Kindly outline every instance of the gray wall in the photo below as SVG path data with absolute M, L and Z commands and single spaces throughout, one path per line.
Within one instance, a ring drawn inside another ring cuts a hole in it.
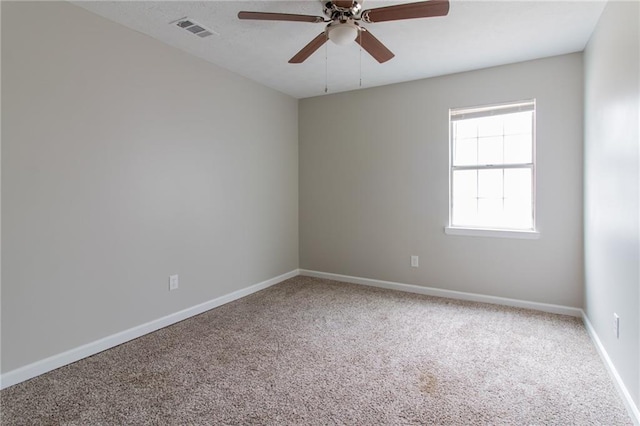
M 585 310 L 588 317 L 637 406 L 640 406 L 640 159 L 640 32 L 640 4 L 636 2 L 609 2 L 585 51 L 585 283 Z M 611 326 L 614 312 L 620 316 L 620 338 L 616 340 Z
M 301 100 L 299 109 L 300 169 L 300 268 L 530 301 L 581 307 L 583 302 L 582 178 L 583 106 L 582 55 L 578 53 L 494 68 L 329 96 Z M 532 98 L 537 98 L 537 185 L 539 241 L 445 235 L 443 229 L 448 221 L 448 108 L 481 105 Z M 410 268 L 410 255 L 420 255 L 420 268 Z
M 298 194 L 297 101 L 66 3 L 2 2 L 2 334 L 2 373 L 296 269 L 298 265 Z M 180 274 L 180 290 L 168 292 L 168 275 Z

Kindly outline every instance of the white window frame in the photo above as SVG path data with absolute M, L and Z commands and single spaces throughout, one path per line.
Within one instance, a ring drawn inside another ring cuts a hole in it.
M 463 108 L 453 108 L 449 110 L 449 217 L 448 224 L 445 228 L 445 233 L 449 235 L 481 237 L 516 238 L 523 239 L 538 239 L 540 234 L 537 228 L 536 213 L 536 111 L 536 103 L 535 99 Z M 532 185 L 531 189 L 532 207 L 532 229 L 522 230 L 517 229 L 458 226 L 453 226 L 453 175 L 455 170 L 475 170 L 506 169 L 511 168 L 530 168 L 532 173 Z M 532 111 L 532 163 L 517 164 L 513 163 L 501 164 L 491 164 L 468 166 L 454 166 L 453 159 L 454 152 L 453 127 L 453 122 L 460 120 L 512 113 L 523 111 Z

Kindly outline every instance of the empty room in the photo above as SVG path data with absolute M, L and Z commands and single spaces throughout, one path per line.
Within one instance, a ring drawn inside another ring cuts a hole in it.
M 281 425 L 640 425 L 640 2 L 634 1 L 307 0 L 297 1 L 1 1 L 1 174 L 0 425 L 230 424 Z

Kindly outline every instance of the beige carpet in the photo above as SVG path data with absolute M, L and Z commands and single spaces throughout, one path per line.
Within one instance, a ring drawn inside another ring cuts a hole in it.
M 519 309 L 434 298 L 299 276 L 273 287 L 0 392 L 2 424 L 137 424 L 321 425 L 332 424 L 370 425 L 379 424 L 479 425 L 624 425 L 632 423 L 580 319 Z

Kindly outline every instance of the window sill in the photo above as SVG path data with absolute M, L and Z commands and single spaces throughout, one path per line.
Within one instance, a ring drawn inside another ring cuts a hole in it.
M 446 235 L 479 237 L 502 238 L 525 239 L 539 239 L 541 234 L 537 231 L 524 231 L 510 230 L 488 229 L 467 228 L 459 227 L 452 227 L 448 226 L 444 228 Z

